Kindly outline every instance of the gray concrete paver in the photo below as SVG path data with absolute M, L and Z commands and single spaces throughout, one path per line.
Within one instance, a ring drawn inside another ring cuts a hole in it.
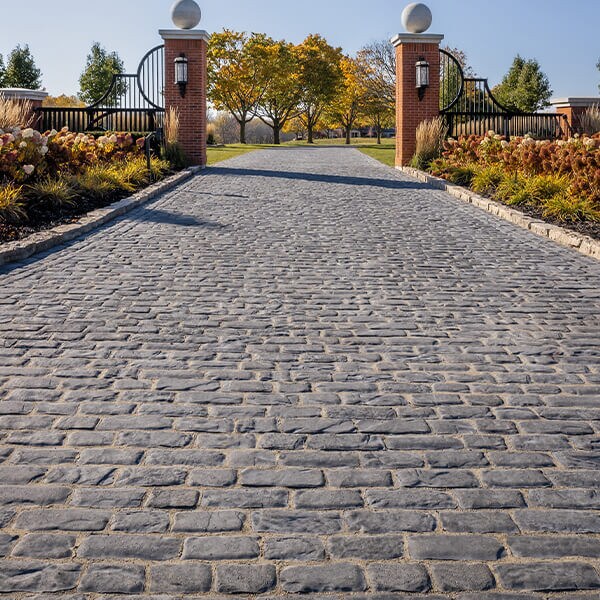
M 15 600 L 175 600 L 238 597 L 282 598 L 302 594 L 308 599 L 589 600 L 600 598 L 600 500 L 600 264 L 500 220 L 344 148 L 283 148 L 249 154 L 218 166 L 99 231 L 44 256 L 0 270 L 0 597 Z

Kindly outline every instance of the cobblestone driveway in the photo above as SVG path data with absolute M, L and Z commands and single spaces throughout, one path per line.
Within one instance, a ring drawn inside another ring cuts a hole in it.
M 73 600 L 130 598 L 162 600 L 313 594 L 312 598 L 407 598 L 477 600 L 599 599 L 600 582 L 600 265 L 409 179 L 350 149 L 281 149 L 254 153 L 223 164 L 96 234 L 30 263 L 0 270 L 0 560 L 0 597 Z

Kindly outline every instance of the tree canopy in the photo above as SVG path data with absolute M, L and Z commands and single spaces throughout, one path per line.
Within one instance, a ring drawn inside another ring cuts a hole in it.
M 117 52 L 109 52 L 96 41 L 92 47 L 87 57 L 85 67 L 79 79 L 80 87 L 79 98 L 88 104 L 93 104 L 99 101 L 108 91 L 113 80 L 113 76 L 124 72 L 124 64 Z M 126 89 L 126 83 L 120 83 L 114 91 L 115 97 L 123 93 Z M 108 104 L 112 101 L 109 99 Z
M 518 55 L 514 59 L 512 66 L 499 85 L 492 90 L 497 100 L 507 108 L 514 111 L 529 112 L 535 112 L 548 106 L 552 91 L 548 78 L 541 68 L 539 63 L 534 59 L 527 60 Z
M 325 108 L 334 98 L 342 81 L 343 73 L 340 65 L 342 57 L 342 48 L 335 48 L 328 44 L 324 38 L 317 34 L 311 34 L 297 47 L 298 57 L 298 78 L 301 91 L 300 96 L 300 117 L 306 127 L 309 143 L 313 143 L 313 135 L 315 126 L 321 117 Z
M 297 48 L 291 44 L 284 41 L 278 41 L 271 44 L 265 49 L 266 69 L 268 74 L 265 90 L 257 104 L 257 116 L 273 129 L 273 140 L 275 144 L 280 144 L 280 133 L 287 123 L 298 114 L 298 106 L 301 94 L 298 69 L 298 55 Z
M 36 90 L 41 87 L 41 78 L 42 74 L 40 70 L 36 65 L 28 45 L 22 46 L 18 45 L 9 55 L 2 79 L 4 87 L 24 88 L 29 89 Z M 0 76 L 2 76 L 3 64 L 0 64 Z
M 240 143 L 246 143 L 245 130 L 247 124 L 254 118 L 259 104 L 267 90 L 269 81 L 268 67 L 269 50 L 276 43 L 264 34 L 237 32 L 226 30 L 212 34 L 207 55 L 208 79 L 208 94 L 216 110 L 226 110 L 234 116 L 240 127 Z

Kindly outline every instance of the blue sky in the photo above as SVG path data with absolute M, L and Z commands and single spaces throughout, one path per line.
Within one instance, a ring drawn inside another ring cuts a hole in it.
M 488 76 L 492 85 L 500 80 L 517 53 L 528 58 L 537 58 L 548 75 L 556 97 L 573 96 L 599 96 L 600 72 L 594 67 L 600 56 L 600 0 L 493 0 L 427 0 L 435 18 L 430 33 L 445 33 L 447 44 L 464 50 L 479 76 Z M 4 56 L 18 43 L 28 43 L 43 74 L 44 85 L 51 94 L 77 93 L 79 75 L 92 42 L 97 40 L 111 50 L 117 50 L 130 70 L 134 70 L 145 52 L 159 43 L 158 28 L 170 28 L 170 0 L 0 0 L 0 22 L 11 26 L 2 28 L 0 51 Z M 400 19 L 402 8 L 410 1 L 380 0 L 305 0 L 298 2 L 282 0 L 199 0 L 204 15 L 201 28 L 211 31 L 227 28 L 265 32 L 274 37 L 299 42 L 309 33 L 321 33 L 332 43 L 351 53 L 372 41 L 390 37 L 402 30 Z

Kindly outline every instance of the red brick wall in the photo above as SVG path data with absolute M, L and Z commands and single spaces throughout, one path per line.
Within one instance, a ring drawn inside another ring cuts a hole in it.
M 171 106 L 179 108 L 180 128 L 179 141 L 191 164 L 205 166 L 206 162 L 206 97 L 207 80 L 206 63 L 207 44 L 205 40 L 193 39 L 165 39 L 165 105 L 167 109 Z M 185 97 L 181 97 L 179 87 L 175 83 L 174 61 L 183 52 L 188 60 L 188 82 Z
M 413 157 L 416 147 L 416 128 L 424 120 L 435 118 L 439 115 L 439 74 L 440 68 L 439 45 L 434 43 L 423 43 L 403 42 L 396 47 L 397 69 L 396 114 L 396 165 L 400 166 L 407 165 Z M 424 98 L 420 102 L 416 85 L 416 62 L 422 58 L 430 64 L 430 85 L 425 92 Z
M 587 106 L 567 106 L 563 107 L 557 107 L 556 112 L 559 114 L 567 115 L 566 116 L 570 126 L 576 131 L 578 131 L 580 127 L 580 117 L 586 112 L 589 107 Z

